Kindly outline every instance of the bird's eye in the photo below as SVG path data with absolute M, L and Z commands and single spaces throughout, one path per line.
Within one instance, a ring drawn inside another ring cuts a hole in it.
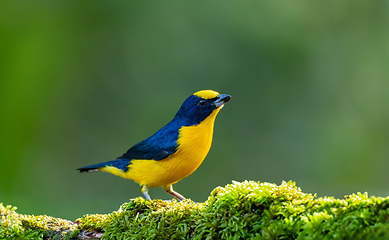
M 200 100 L 198 103 L 199 105 L 204 106 L 206 105 L 206 101 L 204 100 Z

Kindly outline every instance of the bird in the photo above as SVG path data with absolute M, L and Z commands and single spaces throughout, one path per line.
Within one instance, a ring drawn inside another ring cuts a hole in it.
M 225 94 L 221 94 L 212 90 L 202 90 L 196 92 L 185 100 L 172 120 L 151 136 L 133 146 L 126 152 L 115 160 L 100 163 L 84 167 L 78 168 L 79 172 L 88 172 L 101 171 L 110 173 L 126 179 L 132 180 L 141 185 L 141 191 L 147 200 L 152 200 L 147 190 L 150 188 L 161 187 L 168 193 L 180 201 L 185 200 L 185 197 L 173 190 L 172 185 L 193 173 L 202 163 L 209 151 L 212 143 L 215 118 L 226 102 L 230 100 L 232 96 Z

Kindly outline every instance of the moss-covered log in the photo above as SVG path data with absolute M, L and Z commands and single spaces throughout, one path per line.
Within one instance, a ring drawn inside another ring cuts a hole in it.
M 45 239 L 192 239 L 365 239 L 389 239 L 389 197 L 368 197 L 367 193 L 359 193 L 347 196 L 343 199 L 336 199 L 331 197 L 317 198 L 310 194 L 303 193 L 293 182 L 284 182 L 280 185 L 249 181 L 241 182 L 234 182 L 224 187 L 218 187 L 211 194 L 205 203 L 195 203 L 190 200 L 186 200 L 182 202 L 157 200 L 147 201 L 142 198 L 138 198 L 122 205 L 119 210 L 107 215 L 98 214 L 92 215 L 87 215 L 72 222 L 66 220 L 44 216 L 35 216 L 18 214 L 13 207 L 0 205 L 0 238 Z

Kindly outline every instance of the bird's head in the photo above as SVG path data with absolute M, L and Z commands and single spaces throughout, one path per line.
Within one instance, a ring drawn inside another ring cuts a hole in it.
M 184 122 L 182 123 L 187 126 L 191 126 L 199 124 L 209 116 L 215 111 L 219 111 L 223 106 L 227 102 L 231 99 L 231 96 L 224 94 L 219 94 L 218 92 L 210 90 L 203 90 L 195 93 L 186 99 L 175 116 L 180 120 Z

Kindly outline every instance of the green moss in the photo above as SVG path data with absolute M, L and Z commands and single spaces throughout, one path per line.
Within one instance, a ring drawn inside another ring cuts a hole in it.
M 2 203 L 0 203 L 0 239 L 70 239 L 73 233 L 77 230 L 77 226 L 70 221 L 57 218 L 51 217 L 44 215 L 36 216 L 19 214 L 15 212 L 16 207 L 8 206 L 4 207 Z
M 280 185 L 247 181 L 243 182 L 234 182 L 224 187 L 215 188 L 205 203 L 195 203 L 189 199 L 181 202 L 159 200 L 147 201 L 142 198 L 138 198 L 122 205 L 119 210 L 107 215 L 98 214 L 85 216 L 73 222 L 46 216 L 32 216 L 15 213 L 16 208 L 0 206 L 0 238 L 41 239 L 78 239 L 86 236 L 107 239 L 251 239 L 389 239 L 389 198 L 368 197 L 367 193 L 359 193 L 347 196 L 343 199 L 336 199 L 331 197 L 317 198 L 310 194 L 303 193 L 293 182 L 284 182 Z

